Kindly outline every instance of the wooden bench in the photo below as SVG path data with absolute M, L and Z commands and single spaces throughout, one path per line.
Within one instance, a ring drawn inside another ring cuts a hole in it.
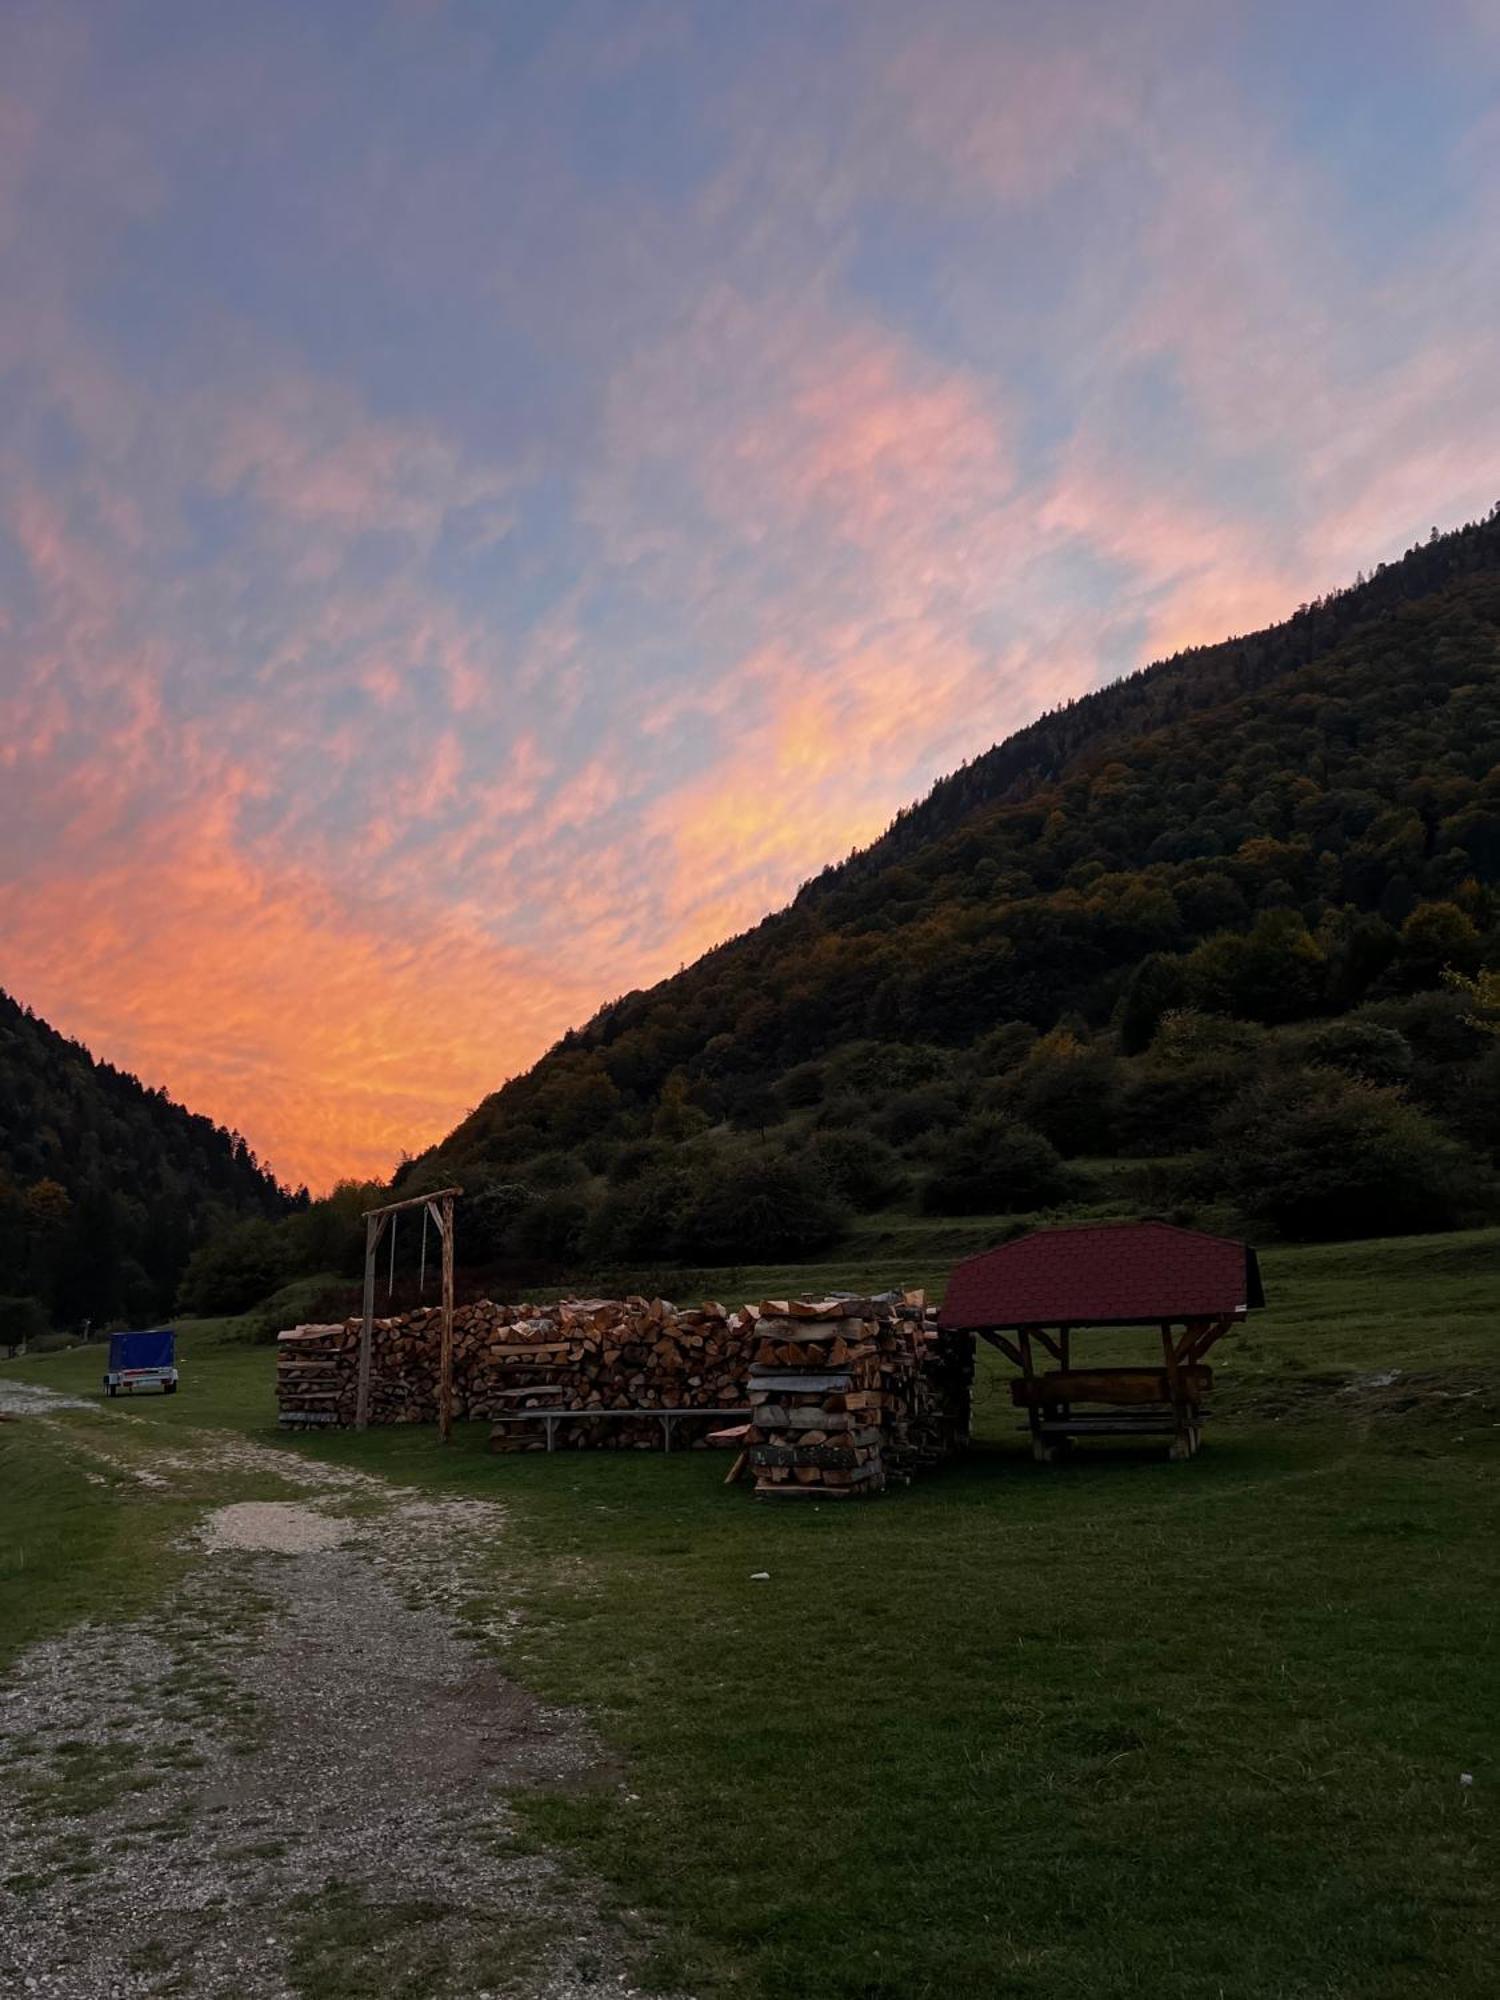
M 541 1422 L 546 1428 L 546 1451 L 554 1452 L 557 1427 L 563 1424 L 614 1419 L 654 1418 L 662 1424 L 664 1451 L 671 1452 L 672 1424 L 691 1419 L 750 1419 L 749 1408 L 711 1408 L 681 1407 L 673 1409 L 654 1407 L 635 1407 L 620 1409 L 592 1408 L 563 1408 L 548 1406 L 495 1417 L 491 1421 L 496 1428 Z

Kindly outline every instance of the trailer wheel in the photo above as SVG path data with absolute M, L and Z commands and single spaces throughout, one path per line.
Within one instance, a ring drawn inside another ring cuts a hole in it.
M 163 1385 L 165 1394 L 170 1395 L 175 1394 L 178 1386 L 176 1382 L 170 1382 Z

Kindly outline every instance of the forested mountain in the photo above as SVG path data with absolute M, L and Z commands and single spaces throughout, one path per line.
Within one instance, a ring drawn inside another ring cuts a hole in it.
M 532 1219 L 535 1241 L 628 1254 L 654 1225 L 612 1227 L 643 1187 L 655 1190 L 657 1247 L 672 1239 L 691 1191 L 733 1158 L 741 1200 L 769 1159 L 797 1166 L 801 1203 L 819 1174 L 846 1203 L 856 1138 L 896 1185 L 942 1206 L 955 1155 L 977 1162 L 1039 1138 L 1062 1154 L 1179 1154 L 1246 1109 L 1243 1092 L 1294 1064 L 1317 1072 L 1299 1102 L 1344 1080 L 1392 1115 L 1425 1119 L 1434 1137 L 1489 1153 L 1500 1136 L 1500 1077 L 1486 1024 L 1450 982 L 1500 962 L 1500 509 L 1263 632 L 1185 653 L 1047 716 L 942 782 L 870 848 L 808 883 L 791 906 L 650 990 L 624 995 L 479 1106 L 434 1153 L 402 1170 L 413 1186 L 452 1173 Z M 707 1255 L 712 1227 L 690 1246 Z
M 181 1273 L 194 1246 L 232 1220 L 281 1217 L 292 1204 L 240 1138 L 108 1065 L 0 992 L 0 1295 L 0 1342 L 46 1321 L 69 1327 L 118 1319 L 150 1320 L 170 1310 Z

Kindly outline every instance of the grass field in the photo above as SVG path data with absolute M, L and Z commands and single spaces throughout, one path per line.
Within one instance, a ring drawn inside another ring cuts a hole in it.
M 1197 1462 L 1171 1466 L 1155 1450 L 1084 1450 L 1068 1467 L 1034 1468 L 1013 1428 L 998 1369 L 982 1373 L 976 1451 L 939 1477 L 865 1507 L 770 1511 L 723 1487 L 718 1455 L 489 1457 L 481 1427 L 462 1427 L 448 1453 L 421 1429 L 287 1443 L 404 1483 L 502 1499 L 513 1526 L 471 1608 L 476 1632 L 503 1605 L 523 1613 L 502 1649 L 507 1670 L 544 1694 L 586 1705 L 622 1762 L 619 1788 L 533 1797 L 525 1811 L 535 1839 L 566 1847 L 657 1923 L 656 1978 L 703 1995 L 869 2000 L 998 1995 L 1487 1996 L 1495 1990 L 1500 1628 L 1494 1577 L 1500 1467 L 1500 1231 L 1275 1253 L 1264 1258 L 1270 1309 L 1221 1350 L 1222 1414 Z M 184 1503 L 151 1508 L 82 1482 L 70 1460 L 26 1442 L 24 1424 L 0 1427 L 8 1471 L 0 1565 L 0 1648 L 83 1614 L 113 1615 L 149 1589 Z M 271 1439 L 270 1351 L 237 1345 L 230 1326 L 184 1328 L 181 1396 L 134 1406 L 133 1450 L 205 1422 Z M 911 1239 L 885 1263 L 679 1277 L 675 1295 L 744 1296 L 937 1276 L 952 1247 Z M 98 1349 L 42 1357 L 3 1370 L 63 1389 L 93 1386 Z

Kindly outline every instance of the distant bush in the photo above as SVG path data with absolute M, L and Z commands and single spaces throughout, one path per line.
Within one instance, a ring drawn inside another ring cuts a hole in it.
M 464 1261 L 483 1263 L 496 1261 L 509 1253 L 518 1221 L 534 1198 L 531 1187 L 521 1180 L 481 1172 L 466 1179 L 464 1196 L 458 1212 L 455 1237 L 461 1244 Z M 413 1241 L 421 1232 L 420 1220 L 413 1225 Z M 432 1255 L 438 1255 L 434 1241 Z
M 796 1065 L 782 1076 L 776 1087 L 782 1103 L 789 1108 L 808 1108 L 820 1102 L 824 1093 L 827 1067 L 820 1061 L 808 1061 Z
M 983 1036 L 975 1046 L 974 1055 L 980 1067 L 989 1074 L 1003 1074 L 1013 1069 L 1024 1060 L 1038 1039 L 1038 1031 L 1029 1022 L 1009 1021 L 998 1025 Z
M 953 1050 L 928 1043 L 889 1040 L 846 1043 L 829 1056 L 826 1066 L 828 1088 L 846 1088 L 862 1094 L 886 1094 L 944 1080 L 953 1074 L 955 1059 Z
M 1291 1239 L 1324 1240 L 1406 1233 L 1454 1227 L 1473 1200 L 1477 1168 L 1472 1156 L 1393 1089 L 1317 1068 L 1274 1073 L 1245 1092 L 1222 1120 L 1217 1134 L 1218 1162 L 1224 1188 L 1247 1216 L 1262 1219 Z
M 1254 1077 L 1251 1059 L 1217 1057 L 1194 1062 L 1162 1063 L 1144 1059 L 1125 1065 L 1117 1117 L 1118 1144 L 1125 1154 L 1142 1158 L 1197 1149 L 1240 1092 Z
M 1321 1004 L 1327 967 L 1324 952 L 1298 911 L 1274 908 L 1263 913 L 1248 934 L 1226 931 L 1202 942 L 1184 960 L 1189 989 L 1205 1010 L 1271 1023 L 1294 1021 L 1316 1012 Z
M 921 1202 L 928 1213 L 947 1215 L 985 1214 L 1027 1211 L 1063 1203 L 1077 1192 L 1078 1178 L 1047 1139 L 1031 1129 L 993 1114 L 974 1118 L 955 1130 L 945 1146 L 941 1168 L 924 1185 Z
M 590 1264 L 665 1262 L 674 1254 L 681 1217 L 691 1191 L 693 1155 L 688 1148 L 653 1148 L 644 1156 L 639 1174 L 610 1187 L 586 1225 L 582 1239 L 583 1254 Z
M 1452 901 L 1432 901 L 1419 904 L 1406 918 L 1399 933 L 1399 954 L 1395 970 L 1396 978 L 1407 988 L 1436 987 L 1445 972 L 1472 975 L 1479 967 L 1483 945 L 1482 936 L 1468 915 Z
M 694 1179 L 678 1219 L 675 1249 L 680 1257 L 708 1262 L 758 1262 L 807 1254 L 835 1243 L 848 1224 L 848 1210 L 815 1163 L 797 1155 L 758 1152 L 728 1153 L 705 1163 Z
M 1484 1053 L 1492 1039 L 1475 1014 L 1473 1003 L 1465 993 L 1451 988 L 1367 1003 L 1343 1019 L 1346 1026 L 1368 1023 L 1393 1029 L 1401 1034 L 1411 1048 L 1418 1070 L 1432 1066 L 1472 1060 Z
M 22 1347 L 33 1345 L 49 1332 L 48 1316 L 40 1300 L 30 1296 L 0 1297 L 0 1345 L 12 1356 Z
M 644 1138 L 626 1141 L 615 1151 L 606 1168 L 606 1178 L 610 1186 L 630 1186 L 642 1177 L 665 1165 L 676 1156 L 677 1148 L 671 1142 Z
M 953 1084 L 930 1083 L 917 1088 L 901 1091 L 890 1097 L 869 1119 L 871 1129 L 887 1141 L 898 1146 L 906 1145 L 937 1128 L 948 1128 L 961 1117 L 965 1106 L 963 1093 Z
M 1149 1046 L 1167 1012 L 1187 1006 L 1190 995 L 1190 982 L 1183 958 L 1152 952 L 1139 962 L 1128 979 L 1118 1013 L 1118 1028 L 1122 1053 L 1128 1056 L 1138 1054 Z
M 1040 1133 L 1063 1155 L 1104 1154 L 1112 1151 L 1121 1067 L 1109 1047 L 1083 1042 L 1066 1030 L 1055 1030 L 1039 1040 L 1024 1062 L 1002 1082 L 1004 1107 L 1015 1121 Z
M 1301 1041 L 1302 1052 L 1307 1061 L 1332 1067 L 1376 1083 L 1399 1085 L 1409 1080 L 1413 1069 L 1413 1053 L 1410 1045 L 1398 1030 L 1369 1021 L 1337 1020 L 1318 1027 Z
M 588 1170 L 580 1154 L 574 1151 L 553 1150 L 541 1153 L 522 1163 L 516 1174 L 516 1180 L 534 1190 L 574 1187 L 588 1178 Z
M 872 1107 L 870 1101 L 851 1090 L 843 1089 L 828 1095 L 816 1111 L 814 1121 L 818 1128 L 843 1130 L 866 1127 L 872 1115 Z
M 1209 1060 L 1228 1060 L 1256 1056 L 1265 1050 L 1269 1039 L 1266 1028 L 1256 1023 L 1184 1008 L 1166 1012 L 1151 1045 L 1151 1059 L 1161 1063 L 1193 1063 Z
M 828 1130 L 815 1134 L 803 1150 L 838 1196 L 859 1212 L 875 1211 L 898 1199 L 906 1190 L 909 1180 L 891 1146 L 869 1132 Z
M 559 1188 L 543 1194 L 522 1209 L 514 1226 L 515 1245 L 522 1255 L 555 1264 L 565 1264 L 576 1257 L 584 1241 L 591 1214 L 589 1202 L 575 1190 Z
M 238 1224 L 194 1250 L 178 1287 L 177 1311 L 196 1316 L 236 1315 L 265 1299 L 285 1282 L 290 1273 L 293 1250 L 286 1231 L 262 1220 Z

